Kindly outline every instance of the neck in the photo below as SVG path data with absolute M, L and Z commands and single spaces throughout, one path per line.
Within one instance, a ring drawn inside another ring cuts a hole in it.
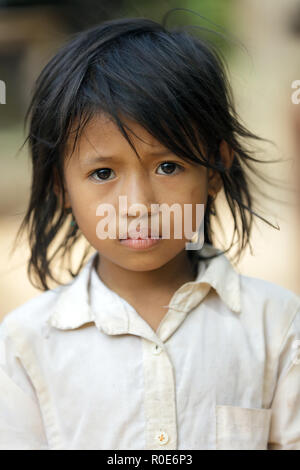
M 171 295 L 182 285 L 187 282 L 192 281 L 196 278 L 196 267 L 188 257 L 185 249 L 177 255 L 177 256 L 161 267 L 157 269 L 148 271 L 131 271 L 113 263 L 106 258 L 100 255 L 96 268 L 97 273 L 106 286 L 126 299 L 142 297 L 147 293 L 160 293 L 164 292 L 167 295 Z

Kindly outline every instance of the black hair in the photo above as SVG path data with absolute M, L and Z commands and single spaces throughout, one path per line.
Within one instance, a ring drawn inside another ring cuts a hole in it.
M 110 116 L 138 155 L 128 135 L 122 116 L 140 124 L 161 143 L 183 159 L 195 162 L 218 171 L 221 177 L 225 196 L 234 221 L 234 232 L 231 245 L 224 253 L 232 247 L 234 235 L 238 235 L 239 246 L 238 257 L 250 242 L 250 236 L 254 215 L 276 228 L 253 210 L 253 199 L 246 170 L 249 169 L 258 174 L 250 162 L 262 162 L 252 156 L 253 151 L 245 146 L 249 139 L 264 140 L 249 131 L 241 122 L 236 112 L 223 58 L 208 41 L 179 28 L 168 29 L 163 25 L 146 18 L 124 18 L 107 21 L 75 35 L 51 58 L 36 80 L 32 98 L 25 119 L 26 123 L 30 117 L 30 128 L 24 144 L 28 141 L 33 168 L 30 202 L 16 238 L 27 228 L 31 252 L 28 264 L 29 280 L 33 271 L 38 281 L 37 288 L 48 290 L 48 278 L 58 282 L 53 275 L 51 264 L 55 256 L 61 252 L 61 259 L 70 254 L 73 247 L 82 234 L 77 225 L 70 225 L 71 212 L 64 210 L 65 198 L 63 187 L 63 162 L 66 143 L 75 124 L 74 150 L 78 138 L 90 119 L 101 112 Z M 204 222 L 204 242 L 213 244 L 212 217 L 218 218 L 214 200 L 208 196 Z M 223 163 L 219 147 L 222 140 L 226 141 L 233 153 L 233 164 L 228 169 Z M 64 226 L 68 227 L 61 241 L 50 258 L 49 251 L 58 235 L 63 232 Z M 54 170 L 58 174 L 62 198 L 57 197 L 54 190 Z M 85 262 L 91 246 L 87 248 L 77 272 L 68 270 L 72 277 L 76 276 Z M 188 256 L 196 262 L 202 258 L 200 251 L 188 250 Z M 198 146 L 199 140 L 203 146 L 204 152 Z M 208 160 L 207 155 L 213 155 L 213 161 Z

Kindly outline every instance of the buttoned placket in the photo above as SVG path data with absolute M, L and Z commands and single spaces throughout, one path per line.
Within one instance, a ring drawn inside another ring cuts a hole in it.
M 143 344 L 144 392 L 144 402 L 146 423 L 145 436 L 145 449 L 151 450 L 166 449 L 178 449 L 177 434 L 176 388 L 174 368 L 167 350 L 167 341 L 179 327 L 191 309 L 205 297 L 210 289 L 210 285 L 205 283 L 201 284 L 195 284 L 187 283 L 175 293 L 161 322 L 156 332 L 149 325 L 128 302 L 114 293 L 106 292 L 112 295 L 109 303 L 111 315 L 103 314 L 99 310 L 96 314 L 91 312 L 92 317 L 99 329 L 108 334 L 122 334 L 127 333 L 140 336 Z M 188 301 L 193 298 L 193 303 Z
M 169 309 L 159 325 L 155 335 L 162 345 L 143 339 L 143 347 L 145 394 L 146 436 L 146 449 L 155 450 L 164 448 L 174 450 L 178 449 L 177 432 L 176 384 L 175 382 L 175 372 L 167 350 L 167 341 L 175 332 L 183 322 L 186 316 L 192 309 L 198 303 L 206 296 L 210 289 L 210 285 L 204 283 L 195 285 L 187 283 L 175 293 L 169 305 Z M 193 305 L 187 302 L 189 298 L 193 298 Z

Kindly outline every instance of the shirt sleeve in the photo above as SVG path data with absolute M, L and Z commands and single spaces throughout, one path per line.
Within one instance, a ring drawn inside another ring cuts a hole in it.
M 0 450 L 47 450 L 47 441 L 44 429 L 43 422 L 37 398 L 33 387 L 20 359 L 17 355 L 14 349 L 13 340 L 7 333 L 5 319 L 0 324 Z
M 272 410 L 270 429 L 268 444 L 268 449 L 273 450 L 300 450 L 300 305 L 289 327 L 282 344 L 280 350 L 278 371 L 276 387 L 271 406 Z

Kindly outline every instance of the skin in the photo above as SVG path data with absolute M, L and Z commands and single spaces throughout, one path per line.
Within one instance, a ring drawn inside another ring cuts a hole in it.
M 136 203 L 143 203 L 149 211 L 145 215 L 150 227 L 151 213 L 151 204 L 159 204 L 166 203 L 171 206 L 175 202 L 180 204 L 183 211 L 183 204 L 193 204 L 193 224 L 195 224 L 195 211 L 196 203 L 206 205 L 208 194 L 215 195 L 221 188 L 221 180 L 218 173 L 201 165 L 186 162 L 176 155 L 169 153 L 157 154 L 167 149 L 136 122 L 124 120 L 136 135 L 129 134 L 141 158 L 138 159 L 134 151 L 113 122 L 102 114 L 88 123 L 71 158 L 65 159 L 64 169 L 66 208 L 71 207 L 72 211 L 80 230 L 91 245 L 99 252 L 100 260 L 96 269 L 99 276 L 106 285 L 129 302 L 155 331 L 168 309 L 167 306 L 174 293 L 182 284 L 194 280 L 192 268 L 185 249 L 186 238 L 176 239 L 171 235 L 175 220 L 171 217 L 170 239 L 162 239 L 156 245 L 144 250 L 133 250 L 121 244 L 118 238 L 119 195 L 127 195 L 127 208 Z M 96 215 L 96 208 L 101 203 L 110 203 L 115 207 L 117 218 L 117 239 L 100 240 L 96 233 L 97 223 L 103 218 Z M 224 142 L 221 146 L 221 154 L 227 166 L 231 163 L 232 155 Z M 112 156 L 112 160 L 88 164 L 86 160 L 97 155 Z M 128 224 L 140 215 L 126 214 Z M 66 154 L 69 157 L 73 142 L 70 138 Z M 172 162 L 178 165 L 163 166 L 164 162 Z M 160 236 L 162 228 L 160 217 Z M 111 169 L 103 172 L 102 168 Z M 59 195 L 59 187 L 55 189 Z

